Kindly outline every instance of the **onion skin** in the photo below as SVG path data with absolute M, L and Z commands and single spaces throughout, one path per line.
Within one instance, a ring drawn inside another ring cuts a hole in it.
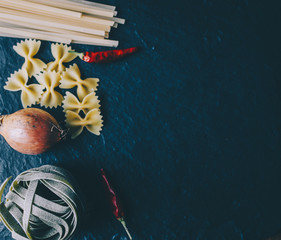
M 64 132 L 59 125 L 54 117 L 47 112 L 40 109 L 34 108 L 26 108 L 9 115 L 4 115 L 0 116 L 0 135 L 2 135 L 10 146 L 17 151 L 26 154 L 34 155 L 39 154 L 44 152 L 61 140 L 65 136 Z

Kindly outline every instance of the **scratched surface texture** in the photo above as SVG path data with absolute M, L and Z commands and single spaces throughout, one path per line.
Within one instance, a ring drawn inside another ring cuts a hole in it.
M 150 1 L 105 0 L 104 3 L 117 5 L 118 15 L 127 19 L 126 24 L 112 31 L 111 38 L 120 40 L 120 49 L 137 45 L 143 47 L 139 53 L 116 63 L 97 65 L 84 63 L 77 59 L 73 61 L 79 65 L 83 77 L 100 77 L 100 84 L 97 92 L 101 102 L 101 110 L 104 117 L 104 128 L 99 138 L 85 131 L 75 140 L 66 140 L 48 152 L 37 156 L 23 155 L 12 150 L 0 136 L 0 182 L 9 176 L 16 176 L 22 171 L 45 164 L 52 164 L 69 169 L 78 180 L 88 208 L 75 240 L 127 239 L 121 226 L 113 217 L 105 199 L 99 172 L 101 166 L 107 171 L 119 194 L 125 209 L 128 226 L 135 240 L 172 240 L 176 239 L 205 240 L 216 239 L 251 240 L 264 239 L 281 231 L 281 145 L 281 138 L 280 23 L 281 1 L 255 1 L 250 4 L 247 0 L 222 0 Z M 0 109 L 2 114 L 15 112 L 21 108 L 19 92 L 7 92 L 2 88 L 10 74 L 21 67 L 24 60 L 11 49 L 20 39 L 0 38 Z M 46 62 L 52 61 L 49 42 L 43 42 L 38 56 Z M 0 223 L 0 239 L 6 240 L 11 239 L 9 232 Z M 106 50 L 98 47 L 73 45 L 76 51 L 95 50 Z M 56 111 L 48 109 L 60 122 L 65 120 L 59 107 Z

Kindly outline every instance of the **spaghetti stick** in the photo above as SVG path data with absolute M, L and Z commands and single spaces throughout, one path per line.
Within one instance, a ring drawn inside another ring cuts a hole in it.
M 124 24 L 125 23 L 125 19 L 120 18 L 116 17 L 99 17 L 102 19 L 106 20 L 110 20 L 120 24 Z M 93 16 L 95 16 L 94 14 Z
M 93 2 L 82 0 L 78 1 L 80 0 L 68 0 L 70 1 L 78 3 L 86 4 L 88 5 L 102 8 L 114 11 L 117 8 L 114 6 L 108 5 L 99 3 Z
M 4 26 L 3 25 L 3 24 L 10 25 L 14 27 L 21 27 L 22 29 L 27 28 L 44 31 L 57 33 L 68 34 L 74 34 L 78 36 L 91 37 L 89 36 L 101 39 L 104 39 L 104 37 L 96 35 L 82 33 L 80 32 L 73 31 L 62 29 L 57 28 L 53 27 L 45 26 L 37 24 L 30 25 L 30 23 L 22 22 L 16 22 L 16 24 L 13 20 L 7 19 L 1 19 L 0 21 L 0 25 Z
M 95 17 L 91 15 L 83 14 L 81 18 L 81 20 L 85 20 L 87 22 L 95 23 L 103 25 L 114 26 L 115 22 L 114 20 L 110 20 L 109 18 L 109 20 L 103 19 L 99 17 Z
M 47 34 L 43 33 L 37 33 L 29 31 L 25 29 L 24 31 L 21 29 L 2 27 L 0 27 L 0 33 L 2 33 L 6 36 L 16 37 L 25 38 L 34 38 L 42 40 L 52 41 L 56 42 L 60 42 L 68 44 L 72 43 L 71 42 L 71 40 L 63 37 L 57 37 L 51 36 Z
M 107 18 L 114 21 L 117 22 L 115 23 L 124 24 L 125 23 L 125 19 L 120 18 L 116 17 L 112 17 L 114 18 Z M 105 19 L 106 19 L 106 18 L 105 17 Z
M 82 13 L 58 8 L 49 6 L 43 6 L 40 4 L 35 3 L 22 0 L 17 0 L 16 2 L 13 0 L 1 0 L 0 4 L 2 5 L 0 6 L 12 7 L 16 9 L 21 10 L 30 11 L 34 13 L 35 12 L 39 12 L 48 13 L 52 15 L 61 15 L 76 18 L 80 18 L 82 15 Z
M 16 10 L 32 13 L 36 12 L 37 16 L 39 13 L 46 16 L 54 16 L 61 19 L 65 19 L 67 17 L 71 19 L 82 20 L 83 22 L 99 24 L 104 25 L 111 26 L 115 25 L 113 20 L 107 20 L 83 14 L 82 16 L 82 13 L 58 8 L 48 6 L 26 1 L 24 0 L 18 0 L 16 4 L 15 5 L 14 0 L 3 0 L 0 2 L 0 6 Z
M 13 10 L 0 8 L 0 18 L 7 19 L 12 19 L 16 21 L 20 21 L 27 22 L 32 24 L 35 22 L 38 24 L 51 27 L 55 25 L 57 27 L 55 28 L 60 28 L 70 30 L 81 32 L 88 33 L 96 35 L 105 36 L 105 31 L 95 29 L 76 24 L 74 25 L 59 19 L 54 20 L 53 18 L 48 19 L 48 18 L 38 15 L 33 14 L 23 13 L 22 12 Z
M 101 45 L 90 42 L 85 42 L 77 41 L 73 40 L 71 43 L 79 44 L 94 45 L 102 46 L 109 47 L 117 47 L 118 45 L 118 40 L 116 43 L 112 44 L 107 44 Z
M 29 1 L 39 3 L 43 5 L 51 6 L 60 8 L 65 9 L 82 12 L 82 13 L 93 14 L 106 17 L 113 17 L 115 13 L 110 10 L 100 8 L 96 7 L 87 6 L 83 5 L 80 6 L 79 4 L 72 3 L 68 1 L 67 3 L 57 0 L 47 0 L 49 1 L 41 0 L 27 0 Z
M 113 47 L 118 45 L 118 41 L 98 38 L 94 36 L 90 37 L 91 36 L 81 36 L 77 35 L 74 33 L 62 33 L 46 32 L 46 34 L 57 37 L 63 37 L 67 39 L 70 39 L 75 42 L 87 43 L 91 43 L 91 45 L 109 46 Z M 41 33 L 41 31 L 31 29 L 27 30 L 30 32 L 37 33 Z
M 111 23 L 111 21 L 101 19 L 100 23 L 97 23 L 93 22 L 97 19 L 90 17 L 86 17 L 82 16 L 81 18 L 70 18 L 58 15 L 54 15 L 52 16 L 47 13 L 35 13 L 31 10 L 24 11 L 18 10 L 17 6 L 16 5 L 8 7 L 1 7 L 2 3 L 0 1 L 0 12 L 5 13 L 12 15 L 19 16 L 23 16 L 28 17 L 34 19 L 34 18 L 38 19 L 39 18 L 42 20 L 61 23 L 65 23 L 69 25 L 77 26 L 99 30 L 106 31 L 110 31 L 110 27 L 111 27 L 108 23 L 112 24 Z M 101 24 L 102 22 L 107 24 Z
M 57 32 L 43 32 L 39 30 L 33 29 L 27 29 L 28 34 L 29 33 L 36 33 L 42 34 L 40 33 L 46 34 L 49 36 L 54 36 L 54 37 L 59 39 L 60 38 L 71 39 L 71 42 L 76 43 L 82 43 L 86 44 L 104 46 L 113 47 L 117 47 L 118 45 L 118 41 L 104 39 L 98 36 L 76 33 L 71 31 Z M 0 22 L 0 27 L 8 28 L 18 30 L 23 30 L 23 27 L 19 26 L 9 23 Z
M 0 36 L 6 36 L 22 38 L 37 38 L 43 40 L 58 42 L 97 45 L 101 46 L 116 47 L 118 46 L 118 41 L 113 40 L 109 40 L 109 33 L 112 27 L 116 27 L 120 24 L 124 24 L 125 20 L 121 18 L 115 17 L 117 13 L 114 6 L 91 2 L 84 0 L 0 0 Z
M 77 6 L 82 6 L 82 7 L 86 6 L 90 7 L 94 9 L 101 9 L 113 12 L 115 12 L 116 7 L 111 5 L 107 5 L 95 2 L 88 1 L 70 0 L 57 0 L 57 1 L 68 5 Z
M 103 46 L 108 46 L 113 47 L 118 45 L 118 41 L 102 39 L 100 38 L 93 37 L 79 36 L 74 33 L 59 33 L 49 32 L 45 32 L 45 33 L 54 38 L 58 38 L 58 39 L 62 38 L 71 39 L 71 42 L 87 43 L 87 44 Z M 40 30 L 28 29 L 28 32 L 34 33 L 37 34 L 37 33 L 39 34 L 43 33 Z
M 25 31 L 23 32 L 21 28 L 16 28 L 12 29 L 11 27 L 7 28 L 0 26 L 0 36 L 6 37 L 21 38 L 36 38 L 42 40 L 52 41 L 65 43 L 68 44 L 73 43 L 82 44 L 93 45 L 109 47 L 117 47 L 118 45 L 118 41 L 100 39 L 98 38 L 82 37 L 74 36 L 75 40 L 67 40 L 67 38 L 72 36 L 69 36 L 64 34 L 52 33 L 48 33 L 47 35 L 39 31 L 33 30 Z
M 41 10 L 35 11 L 35 10 L 31 8 L 27 8 L 24 6 L 12 4 L 4 2 L 0 2 L 0 7 L 8 8 L 9 9 L 23 12 L 32 13 L 36 12 L 36 15 L 40 14 L 41 15 L 48 17 L 54 17 L 68 22 L 72 21 L 73 22 L 82 24 L 82 22 L 84 26 L 91 23 L 91 27 L 100 30 L 109 31 L 110 27 L 114 25 L 114 21 L 102 19 L 94 17 L 81 15 L 80 19 L 76 17 L 74 18 L 70 16 L 63 16 L 60 14 L 56 14 L 46 11 Z

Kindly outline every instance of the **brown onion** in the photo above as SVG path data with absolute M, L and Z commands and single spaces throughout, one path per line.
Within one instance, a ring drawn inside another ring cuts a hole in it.
M 17 151 L 25 154 L 29 154 L 33 155 L 42 153 L 44 152 L 62 139 L 65 135 L 64 131 L 63 131 L 54 117 L 47 112 L 40 109 L 34 108 L 26 108 L 9 115 L 0 115 L 0 133 L 5 139 L 9 145 Z

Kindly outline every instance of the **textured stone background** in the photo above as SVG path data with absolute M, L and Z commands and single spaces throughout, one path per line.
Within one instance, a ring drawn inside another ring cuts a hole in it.
M 125 234 L 120 224 L 113 218 L 104 197 L 99 174 L 101 166 L 108 171 L 124 203 L 127 216 L 127 223 L 135 240 L 146 239 L 153 240 L 178 239 L 205 240 L 209 239 L 250 240 L 263 239 L 281 230 L 281 181 L 280 132 L 281 128 L 280 39 L 280 1 L 264 1 L 230 0 L 144 1 L 108 0 L 104 3 L 116 5 L 120 16 L 127 19 L 126 24 L 113 31 L 110 38 L 120 40 L 120 49 L 137 45 L 142 47 L 141 52 L 117 63 L 101 65 L 92 65 L 76 60 L 84 77 L 100 77 L 100 85 L 97 92 L 101 101 L 101 110 L 104 117 L 104 127 L 100 138 L 85 131 L 74 141 L 68 140 L 58 145 L 49 152 L 36 156 L 23 155 L 12 150 L 0 136 L 0 181 L 11 175 L 15 176 L 27 169 L 45 164 L 54 164 L 70 170 L 78 180 L 89 208 L 75 239 L 125 239 Z M 21 67 L 24 60 L 11 49 L 19 39 L 0 38 L 0 112 L 11 113 L 21 108 L 19 93 L 4 91 L 3 87 L 10 74 Z M 43 41 L 39 56 L 46 62 L 51 61 L 50 43 Z M 11 239 L 8 231 L 0 223 L 0 239 Z M 106 49 L 96 47 L 73 45 L 77 51 Z M 60 122 L 65 119 L 60 109 L 50 111 Z

